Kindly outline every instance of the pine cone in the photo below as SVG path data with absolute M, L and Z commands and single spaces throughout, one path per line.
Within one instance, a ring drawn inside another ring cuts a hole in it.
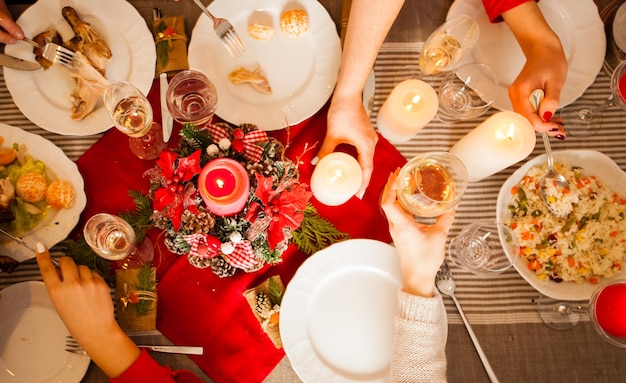
M 258 315 L 263 319 L 267 319 L 272 308 L 272 304 L 268 296 L 263 292 L 259 292 L 256 296 L 255 310 Z
M 182 220 L 181 230 L 189 234 L 208 234 L 213 228 L 215 224 L 215 220 L 204 206 L 198 206 L 199 213 L 197 215 L 188 210 L 183 213 Z
M 195 256 L 189 255 L 188 254 L 187 258 L 190 264 L 195 267 L 201 269 L 203 269 L 211 266 L 211 258 L 203 258 Z
M 216 256 L 218 257 L 209 258 L 210 262 L 210 266 L 212 270 L 215 274 L 221 278 L 229 277 L 235 274 L 236 268 L 231 265 L 221 256 Z

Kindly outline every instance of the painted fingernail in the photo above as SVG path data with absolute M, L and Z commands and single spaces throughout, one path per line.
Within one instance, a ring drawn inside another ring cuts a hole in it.
M 311 161 L 311 165 L 316 165 L 319 161 L 319 157 L 317 156 L 315 156 Z
M 550 131 L 553 132 L 559 131 L 559 128 L 551 128 Z
M 354 196 L 360 200 L 362 200 L 364 195 L 365 191 L 362 191 L 358 193 Z
M 45 245 L 41 242 L 37 242 L 36 245 L 36 249 L 37 253 L 42 253 L 46 251 Z
M 560 134 L 558 135 L 557 135 L 554 137 L 560 140 L 564 140 L 565 138 L 565 136 Z
M 553 115 L 552 112 L 548 111 L 546 111 L 543 116 L 543 120 L 546 122 L 550 121 Z

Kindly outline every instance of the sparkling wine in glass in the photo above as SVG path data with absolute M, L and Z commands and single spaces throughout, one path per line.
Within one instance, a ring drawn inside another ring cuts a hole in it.
M 138 266 L 144 262 L 149 261 L 153 258 L 153 251 L 152 242 L 146 237 L 137 247 L 136 237 L 135 233 L 131 225 L 126 221 L 118 216 L 105 213 L 99 213 L 91 217 L 86 223 L 83 229 L 83 233 L 85 240 L 95 253 L 105 259 L 115 262 L 120 268 L 125 269 Z
M 168 109 L 175 120 L 183 124 L 188 123 L 196 125 L 202 125 L 210 121 L 216 110 L 218 98 L 216 88 L 203 73 L 193 70 L 185 70 L 175 75 L 170 82 L 166 95 L 166 100 Z
M 460 15 L 449 19 L 432 33 L 427 39 L 423 46 L 420 54 L 419 63 L 421 71 L 427 75 L 432 75 L 437 73 L 450 71 L 458 67 L 464 56 L 474 47 L 479 35 L 479 28 L 477 23 L 471 18 L 465 15 Z
M 143 95 L 139 89 L 127 82 L 118 82 L 108 87 L 104 92 L 103 99 L 106 109 L 108 110 L 116 128 L 129 137 L 129 146 L 132 152 L 139 158 L 149 160 L 158 158 L 161 151 L 167 146 L 163 139 L 162 130 L 159 124 L 153 122 L 153 117 L 152 108 L 147 98 Z
M 560 110 L 559 116 L 563 121 L 567 132 L 573 136 L 587 137 L 592 135 L 599 130 L 603 120 L 603 112 L 609 107 L 619 106 L 626 111 L 626 61 L 622 61 L 615 69 L 611 78 L 611 95 L 606 101 L 601 104 L 596 104 L 588 98 L 582 97 L 575 103 Z
M 418 217 L 436 217 L 453 207 L 461 198 L 467 186 L 467 172 L 461 161 L 455 156 L 447 152 L 427 152 L 412 159 L 403 166 L 398 175 L 397 181 L 398 199 L 405 210 Z

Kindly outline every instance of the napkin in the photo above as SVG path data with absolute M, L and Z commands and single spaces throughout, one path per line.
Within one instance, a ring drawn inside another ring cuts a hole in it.
M 157 328 L 175 344 L 193 344 L 205 347 L 205 355 L 190 357 L 216 382 L 262 382 L 285 355 L 283 349 L 277 349 L 262 328 L 250 308 L 244 295 L 245 291 L 278 274 L 286 286 L 297 269 L 308 258 L 293 245 L 284 252 L 282 263 L 274 266 L 267 265 L 255 273 L 238 272 L 230 278 L 220 278 L 208 270 L 195 268 L 182 256 L 176 256 L 166 249 L 160 232 L 152 230 L 148 234 L 155 244 L 155 258 L 153 263 L 157 269 L 158 288 Z M 142 173 L 155 165 L 155 161 L 146 161 L 135 158 L 128 148 L 127 137 L 112 128 L 78 160 L 77 164 L 85 181 L 85 190 L 88 202 L 82 217 L 83 220 L 98 212 L 118 213 L 133 208 L 132 198 L 128 195 L 128 190 L 148 191 L 149 181 Z M 343 205 L 332 207 L 322 205 L 313 198 L 312 202 L 322 216 L 334 224 L 338 230 L 348 233 L 353 238 L 370 238 L 390 243 L 386 220 L 379 207 L 379 197 L 389 174 L 407 161 L 388 141 L 380 137 L 374 157 L 375 168 L 370 185 L 362 200 L 353 198 Z M 301 181 L 309 183 L 313 167 L 310 163 L 319 149 L 325 135 L 328 104 L 315 115 L 299 124 L 270 134 L 288 145 L 286 153 L 290 159 L 299 158 Z M 148 95 L 156 115 L 159 109 L 158 85 L 153 87 Z M 175 124 L 170 147 L 177 147 L 179 125 Z M 83 221 L 77 226 L 82 229 Z
M 187 36 L 185 32 L 184 16 L 170 16 L 153 20 L 152 29 L 155 40 L 157 56 L 155 77 L 157 77 L 162 73 L 166 73 L 175 72 L 188 69 L 189 65 L 187 59 Z

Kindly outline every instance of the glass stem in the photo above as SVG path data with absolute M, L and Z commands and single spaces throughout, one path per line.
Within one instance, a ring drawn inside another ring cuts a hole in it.
M 602 112 L 608 108 L 609 108 L 617 104 L 612 96 L 605 101 L 603 103 L 592 108 L 585 108 L 580 110 L 578 114 L 581 120 L 589 120 L 597 114 Z

